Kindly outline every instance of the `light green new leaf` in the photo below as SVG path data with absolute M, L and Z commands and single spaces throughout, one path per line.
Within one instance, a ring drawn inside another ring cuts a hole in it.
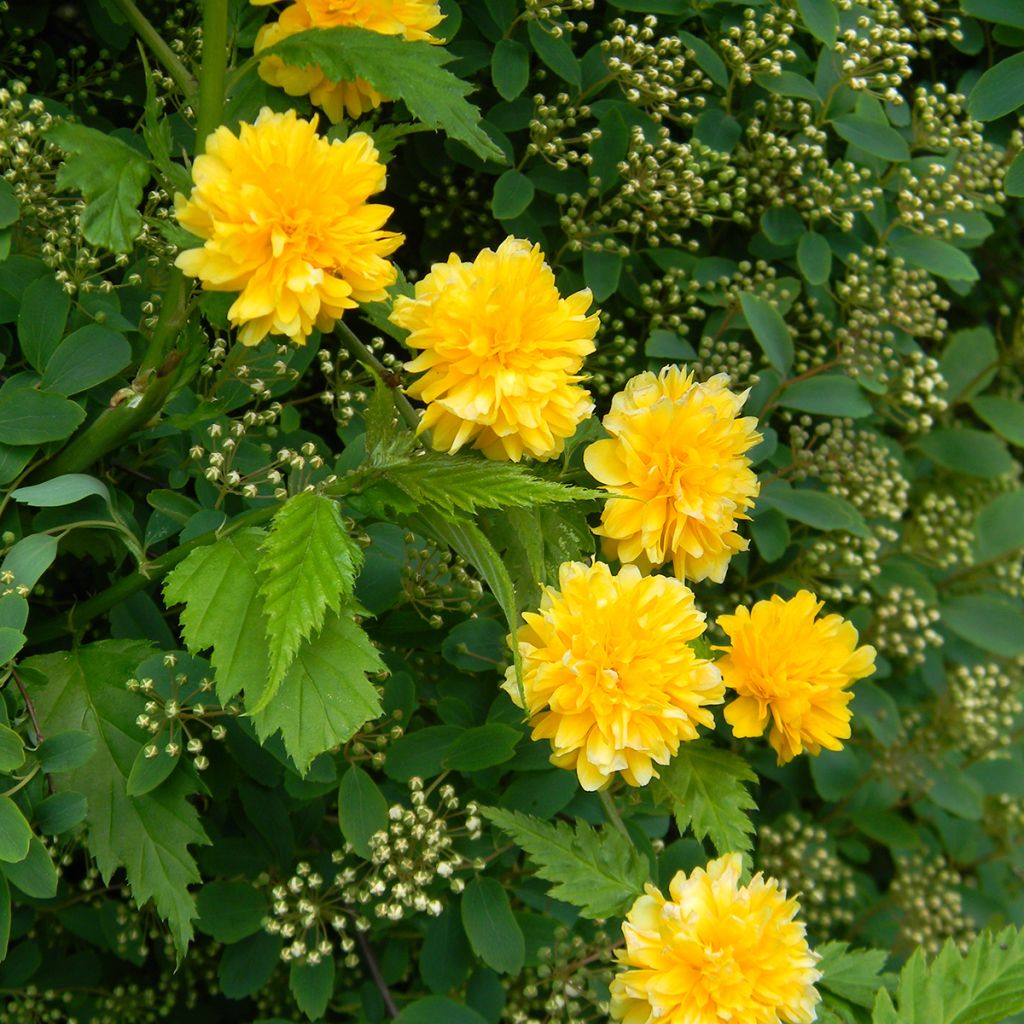
M 846 942 L 829 942 L 815 948 L 821 958 L 816 968 L 823 974 L 817 985 L 859 1006 L 870 1008 L 873 1004 L 876 994 L 883 984 L 882 972 L 888 957 L 887 951 L 872 949 L 850 949 Z
M 300 32 L 262 51 L 260 57 L 275 55 L 288 64 L 303 67 L 317 64 L 329 80 L 337 82 L 363 78 L 386 97 L 403 100 L 415 118 L 431 127 L 442 129 L 451 137 L 465 144 L 480 157 L 504 163 L 505 156 L 480 126 L 480 111 L 465 99 L 471 87 L 443 67 L 454 57 L 442 47 L 422 42 L 408 42 L 401 38 L 354 27 L 340 27 Z
M 331 612 L 317 636 L 305 642 L 300 648 L 271 701 L 252 713 L 257 734 L 262 742 L 279 729 L 286 749 L 302 774 L 316 756 L 345 742 L 366 722 L 381 715 L 380 697 L 368 674 L 384 671 L 385 667 L 378 652 L 362 629 L 352 618 L 349 610 L 343 609 L 341 614 Z
M 33 699 L 42 731 L 47 735 L 81 729 L 96 739 L 97 751 L 87 762 L 53 777 L 57 790 L 81 793 L 87 801 L 88 848 L 106 881 L 121 867 L 125 868 L 133 897 L 140 906 L 152 898 L 160 915 L 168 922 L 179 951 L 183 952 L 191 938 L 195 904 L 187 888 L 201 878 L 188 846 L 208 842 L 195 809 L 187 798 L 193 787 L 185 773 L 178 772 L 156 790 L 142 797 L 128 797 L 125 784 L 144 736 L 134 723 L 140 707 L 136 697 L 124 685 L 153 648 L 139 641 L 102 641 L 70 651 L 37 656 L 22 663 L 26 684 Z
M 701 740 L 681 744 L 678 752 L 669 765 L 661 769 L 661 777 L 655 784 L 655 792 L 661 800 L 670 804 L 680 832 L 690 827 L 698 840 L 709 836 L 720 854 L 736 851 L 749 851 L 752 846 L 750 835 L 755 829 L 748 813 L 756 806 L 745 783 L 755 782 L 757 777 L 744 760 L 735 754 Z
M 143 196 L 143 190 L 150 177 L 150 168 L 146 158 L 134 149 L 107 133 L 78 124 L 59 122 L 47 131 L 47 139 L 63 149 L 67 155 L 57 174 L 56 185 L 59 190 L 73 189 L 81 192 L 85 200 L 85 207 L 80 218 L 83 237 L 92 244 L 118 252 L 129 252 L 142 229 L 142 218 L 138 210 Z
M 320 631 L 328 609 L 336 613 L 340 610 L 343 599 L 350 596 L 363 560 L 362 549 L 347 535 L 335 500 L 310 492 L 303 492 L 289 499 L 274 517 L 271 528 L 262 546 L 257 571 L 262 580 L 259 589 L 264 605 L 270 654 L 268 682 L 258 704 L 249 709 L 255 713 L 272 698 L 302 642 Z
M 195 653 L 212 647 L 211 662 L 215 673 L 216 691 L 222 701 L 227 701 L 246 687 L 248 698 L 257 699 L 265 684 L 270 656 L 267 638 L 267 621 L 259 591 L 261 581 L 256 573 L 264 531 L 251 529 L 234 533 L 212 544 L 203 546 L 190 553 L 167 577 L 164 584 L 164 597 L 168 606 L 183 602 L 185 607 L 180 616 L 184 637 L 190 651 Z
M 1011 926 L 998 933 L 984 932 L 974 941 L 965 956 L 961 956 L 952 940 L 948 940 L 937 957 L 928 964 L 921 949 L 917 950 L 901 971 L 894 1002 L 885 989 L 879 990 L 873 1009 L 873 1024 L 997 1024 L 1024 1010 L 1024 932 Z
M 480 807 L 481 814 L 510 836 L 529 856 L 539 877 L 554 883 L 549 895 L 578 907 L 582 915 L 589 918 L 603 918 L 619 915 L 642 892 L 649 875 L 649 866 L 645 858 L 617 831 L 606 829 L 599 830 L 581 822 L 574 827 L 560 820 L 550 823 L 523 813 L 491 807 Z

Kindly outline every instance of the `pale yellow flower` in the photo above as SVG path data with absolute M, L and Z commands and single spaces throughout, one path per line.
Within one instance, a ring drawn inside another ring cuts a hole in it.
M 604 538 L 605 554 L 648 571 L 671 561 L 680 579 L 723 581 L 732 554 L 746 549 L 747 543 L 736 531 L 760 489 L 745 453 L 760 440 L 754 417 L 738 417 L 747 393 L 735 394 L 727 388 L 728 378 L 722 373 L 701 384 L 679 367 L 668 366 L 657 377 L 649 371 L 634 377 L 616 397 L 602 423 L 611 437 L 588 446 L 584 463 L 593 477 L 615 496 L 607 501 L 597 533 Z
M 435 0 L 297 0 L 282 12 L 278 20 L 264 25 L 257 35 L 254 49 L 257 54 L 296 33 L 315 28 L 358 27 L 386 35 L 398 35 L 409 41 L 441 42 L 429 33 L 444 17 Z M 299 67 L 286 64 L 281 58 L 272 55 L 259 62 L 260 78 L 294 96 L 309 95 L 311 102 L 322 108 L 333 123 L 340 122 L 346 113 L 353 119 L 377 107 L 386 99 L 365 79 L 357 78 L 350 82 L 332 82 L 317 65 Z M 268 0 L 250 0 L 254 3 L 264 3 Z
M 527 613 L 516 637 L 521 656 L 525 706 L 511 668 L 503 687 L 529 714 L 535 740 L 551 740 L 553 764 L 575 770 L 584 790 L 601 790 L 619 773 L 628 784 L 641 787 L 658 775 L 654 764 L 666 765 L 682 742 L 696 739 L 698 726 L 713 727 L 713 715 L 705 705 L 721 703 L 725 692 L 716 665 L 697 656 L 689 642 L 705 632 L 704 614 L 695 608 L 692 591 L 679 580 L 662 576 L 643 576 L 636 567 L 626 566 L 615 576 L 605 564 L 564 563 L 559 572 L 559 590 L 545 587 L 539 613 Z
M 390 319 L 410 332 L 407 345 L 424 351 L 405 367 L 423 375 L 408 388 L 408 394 L 428 404 L 419 429 L 430 430 L 433 448 L 454 453 L 470 441 L 489 458 L 519 461 L 524 454 L 543 460 L 559 455 L 581 421 L 591 415 L 594 405 L 580 383 L 583 358 L 594 351 L 598 314 L 586 315 L 592 298 L 586 289 L 562 299 L 539 246 L 509 236 L 495 251 L 484 249 L 471 264 L 453 254 L 415 285 L 415 297 L 398 297 Z
M 622 928 L 626 946 L 615 953 L 623 969 L 611 983 L 611 1017 L 626 1024 L 808 1024 L 815 1020 L 819 995 L 814 986 L 821 976 L 815 965 L 819 959 L 806 942 L 805 925 L 796 919 L 799 908 L 796 898 L 788 898 L 775 880 L 756 874 L 746 886 L 739 885 L 742 868 L 741 856 L 733 852 L 689 873 L 678 872 L 669 884 L 670 900 L 650 883 L 628 913 Z
M 850 685 L 874 672 L 875 648 L 857 645 L 858 635 L 853 625 L 835 613 L 816 618 L 824 604 L 813 594 L 803 589 L 788 601 L 777 595 L 755 604 L 750 610 L 740 606 L 733 615 L 723 615 L 716 621 L 730 639 L 730 646 L 716 648 L 727 653 L 717 662 L 726 684 L 738 694 L 724 711 L 736 737 L 761 736 L 770 725 L 769 741 L 783 765 L 805 749 L 816 756 L 823 749 L 842 750 L 841 740 L 850 737 Z
M 242 343 L 255 346 L 267 333 L 286 335 L 293 343 L 303 345 L 313 326 L 329 331 L 346 308 L 386 298 L 386 288 L 396 280 L 397 271 L 387 257 L 403 242 L 403 235 L 382 229 L 393 208 L 366 201 L 385 186 L 385 169 L 368 134 L 356 132 L 343 142 L 329 142 L 316 133 L 316 122 L 299 119 L 294 112 L 275 113 L 264 107 L 254 124 L 243 123 L 237 136 L 223 125 L 207 139 L 205 151 L 193 164 L 194 187 L 189 198 L 175 196 L 177 221 L 205 241 L 202 247 L 180 252 L 175 265 L 210 291 L 240 292 L 228 313 Z

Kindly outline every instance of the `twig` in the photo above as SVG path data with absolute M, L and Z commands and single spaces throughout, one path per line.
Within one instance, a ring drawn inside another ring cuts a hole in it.
M 18 674 L 16 669 L 12 668 L 12 675 L 23 700 L 34 730 L 36 735 L 36 741 L 37 745 L 41 745 L 45 738 L 38 721 L 35 707 L 23 683 Z
M 620 814 L 611 795 L 607 789 L 602 789 L 598 791 L 598 796 L 605 810 L 607 816 L 612 825 L 624 836 L 631 846 L 634 845 L 633 840 L 625 826 Z
M 393 1019 L 397 1017 L 399 1012 L 392 995 L 381 973 L 379 965 L 374 953 L 364 933 L 356 927 L 355 935 L 368 970 L 383 999 L 389 1017 Z
M 143 42 L 148 46 L 189 101 L 193 99 L 198 89 L 197 82 L 157 30 L 139 10 L 131 0 L 113 0 L 114 4 L 121 12 Z

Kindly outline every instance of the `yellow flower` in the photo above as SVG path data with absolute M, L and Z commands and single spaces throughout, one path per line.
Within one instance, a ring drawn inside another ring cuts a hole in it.
M 816 1019 L 816 1004 L 821 1000 L 814 986 L 821 975 L 815 966 L 820 957 L 807 946 L 804 924 L 794 919 L 800 907 L 794 898 L 787 899 L 775 880 L 756 874 L 746 886 L 738 886 L 742 868 L 740 854 L 730 853 L 687 875 L 681 871 L 670 881 L 668 901 L 657 887 L 647 884 L 645 894 L 637 899 L 622 926 L 626 946 L 615 953 L 624 969 L 611 983 L 611 1017 L 626 1024 L 762 1024 L 809 1024 Z
M 606 786 L 618 771 L 629 785 L 642 786 L 658 775 L 653 764 L 667 764 L 681 742 L 697 738 L 697 726 L 713 727 L 713 714 L 703 705 L 721 703 L 725 694 L 720 674 L 712 662 L 698 657 L 688 643 L 705 632 L 704 614 L 695 608 L 693 594 L 684 583 L 666 576 L 643 576 L 635 566 L 623 567 L 616 577 L 605 564 L 565 563 L 559 573 L 560 591 L 545 587 L 539 613 L 527 613 L 516 637 L 523 664 L 523 690 L 535 740 L 551 740 L 554 765 L 575 769 L 583 789 L 594 791 Z M 510 669 L 503 687 L 518 705 L 524 707 L 516 683 L 514 669 Z
M 314 326 L 329 331 L 346 308 L 386 298 L 386 287 L 396 281 L 396 268 L 385 258 L 403 242 L 403 235 L 381 229 L 393 208 L 366 202 L 385 185 L 385 169 L 368 134 L 356 132 L 343 142 L 330 142 L 316 134 L 316 121 L 299 120 L 294 111 L 275 113 L 264 107 L 254 124 L 242 123 L 238 136 L 222 125 L 207 139 L 205 151 L 194 163 L 192 196 L 175 196 L 177 219 L 183 227 L 206 241 L 202 247 L 180 252 L 175 264 L 211 291 L 240 291 L 228 314 L 243 344 L 256 345 L 268 333 L 283 334 L 301 346 Z
M 409 395 L 428 403 L 419 430 L 430 430 L 434 449 L 454 453 L 470 441 L 489 458 L 519 461 L 524 453 L 541 460 L 560 455 L 565 441 L 594 409 L 588 393 L 578 385 L 584 357 L 593 352 L 598 314 L 585 315 L 593 299 L 588 289 L 561 299 L 539 246 L 509 236 L 495 251 L 484 249 L 473 263 L 462 262 L 453 252 L 446 263 L 434 264 L 430 273 L 415 286 L 415 297 L 398 297 L 391 318 L 394 323 L 409 330 L 408 345 L 424 351 L 405 367 L 412 372 L 425 372 L 408 390 Z
M 750 518 L 746 515 L 760 489 L 745 453 L 760 440 L 754 417 L 737 418 L 747 394 L 736 394 L 727 389 L 728 378 L 722 373 L 701 384 L 679 367 L 668 366 L 657 377 L 648 371 L 633 378 L 615 398 L 603 423 L 611 438 L 590 444 L 585 454 L 585 466 L 614 496 L 606 504 L 597 534 L 605 538 L 605 554 L 648 570 L 671 561 L 678 577 L 722 582 L 732 553 L 746 549 L 747 543 L 736 533 L 737 521 Z
M 727 652 L 717 663 L 727 684 L 738 696 L 727 707 L 724 714 L 736 737 L 761 736 L 770 723 L 769 740 L 782 765 L 806 749 L 817 756 L 822 749 L 842 750 L 841 740 L 849 737 L 851 712 L 847 706 L 854 696 L 848 689 L 854 681 L 872 675 L 876 651 L 870 646 L 857 647 L 858 635 L 853 625 L 835 613 L 816 619 L 824 604 L 804 589 L 788 601 L 776 595 L 747 609 L 740 606 L 734 615 L 723 615 L 717 620 L 732 644 L 718 649 Z
M 358 27 L 386 35 L 399 35 L 410 41 L 441 42 L 429 33 L 444 18 L 435 0 L 297 0 L 284 10 L 277 21 L 266 24 L 259 30 L 254 47 L 256 54 L 294 34 L 314 28 Z M 331 82 L 317 65 L 302 67 L 288 65 L 278 56 L 269 56 L 259 63 L 259 74 L 269 84 L 279 87 L 292 96 L 309 95 L 312 102 L 323 109 L 333 123 L 341 121 L 345 113 L 354 118 L 377 107 L 386 99 L 365 80 L 359 77 L 350 82 Z M 269 0 L 252 0 L 253 3 L 265 3 Z

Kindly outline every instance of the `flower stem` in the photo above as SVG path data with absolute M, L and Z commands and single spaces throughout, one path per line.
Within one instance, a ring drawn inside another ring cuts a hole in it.
M 608 789 L 602 789 L 598 791 L 598 796 L 602 804 L 606 814 L 610 822 L 616 830 L 620 832 L 632 846 L 633 840 L 625 826 L 622 818 Z
M 200 72 L 195 151 L 197 155 L 203 152 L 207 138 L 222 123 L 225 94 L 225 76 L 228 54 L 228 0 L 203 0 L 203 46 Z
M 150 49 L 188 100 L 193 100 L 199 87 L 197 82 L 150 21 L 143 15 L 131 0 L 113 0 L 115 5 L 125 17 L 140 38 Z

